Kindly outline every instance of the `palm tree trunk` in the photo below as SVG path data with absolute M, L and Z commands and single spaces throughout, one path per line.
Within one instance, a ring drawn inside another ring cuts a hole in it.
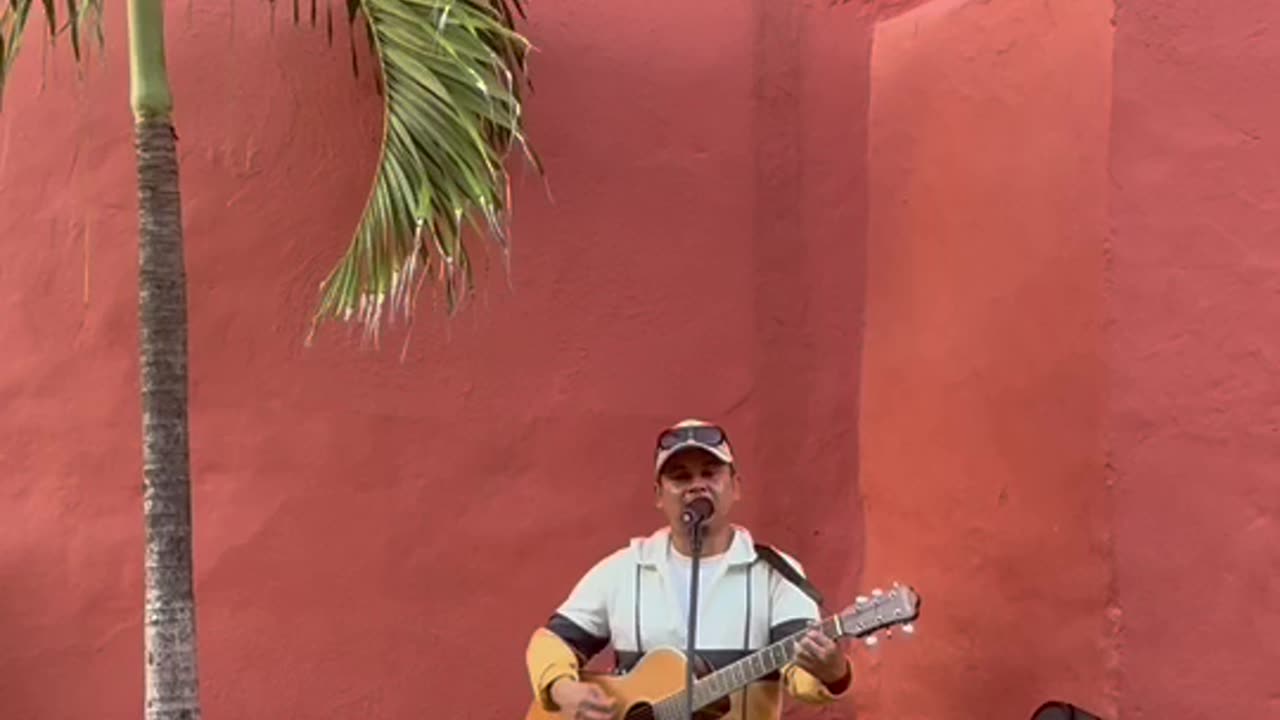
M 192 571 L 192 522 L 189 466 L 186 283 L 176 138 L 171 120 L 172 102 L 165 66 L 163 0 L 129 0 L 131 98 L 135 121 L 139 225 L 139 318 L 142 409 L 145 537 L 145 717 L 149 720 L 196 720 L 200 718 L 195 611 Z

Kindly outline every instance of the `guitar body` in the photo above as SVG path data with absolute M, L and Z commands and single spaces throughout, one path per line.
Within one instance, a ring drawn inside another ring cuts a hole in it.
M 643 714 L 643 709 L 658 701 L 685 690 L 687 664 L 683 652 L 670 648 L 658 648 L 648 653 L 638 662 L 633 670 L 624 675 L 581 672 L 581 681 L 596 685 L 607 695 L 617 700 L 616 717 L 634 717 L 649 720 L 651 716 Z M 695 717 L 705 720 L 714 720 L 727 714 L 731 708 L 730 698 L 724 698 L 695 713 Z M 544 710 L 536 700 L 531 706 L 524 720 L 565 720 L 559 712 Z M 695 663 L 695 674 L 702 675 L 701 668 Z
M 871 644 L 875 631 L 901 625 L 906 633 L 913 632 L 912 622 L 919 616 L 919 598 L 915 591 L 895 583 L 893 589 L 886 593 L 874 589 L 870 598 L 859 597 L 855 604 L 839 613 L 793 634 L 713 672 L 704 660 L 695 656 L 693 665 L 695 678 L 695 698 L 718 698 L 693 713 L 696 720 L 716 720 L 730 714 L 733 709 L 732 694 L 775 671 L 794 659 L 795 649 L 802 635 L 816 630 L 835 640 L 845 637 L 863 638 Z M 616 701 L 614 717 L 624 720 L 656 720 L 653 705 L 683 693 L 686 685 L 686 656 L 682 651 L 672 648 L 658 648 L 645 655 L 630 673 L 623 675 L 581 672 L 581 680 L 594 685 Z M 558 711 L 546 711 L 536 699 L 528 711 L 525 720 L 565 720 Z M 683 708 L 663 704 L 664 718 L 681 717 Z M 771 705 L 777 698 L 769 698 Z

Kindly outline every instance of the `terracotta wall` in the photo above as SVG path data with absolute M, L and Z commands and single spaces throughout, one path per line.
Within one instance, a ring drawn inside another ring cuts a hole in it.
M 868 577 L 894 573 L 913 579 L 926 599 L 920 637 L 908 652 L 883 651 L 882 686 L 866 697 L 878 717 L 1025 718 L 1049 696 L 1066 696 L 1090 708 L 1102 705 L 1114 652 L 1106 619 L 1111 598 L 1111 546 L 1103 468 L 1103 393 L 1106 377 L 1102 320 L 1111 34 L 1105 2 L 1052 5 L 1036 2 L 934 2 L 879 24 L 871 62 L 867 324 L 864 343 L 861 482 L 868 506 Z
M 634 3 L 534 2 L 529 32 L 538 45 L 530 130 L 549 169 L 549 190 L 523 171 L 517 181 L 511 288 L 494 265 L 472 309 L 449 324 L 421 316 L 403 364 L 399 333 L 380 352 L 362 351 L 337 328 L 307 351 L 302 345 L 318 282 L 346 245 L 370 179 L 380 113 L 367 74 L 351 78 L 345 31 L 327 51 L 323 29 L 292 29 L 283 3 L 272 33 L 260 2 L 208 3 L 170 10 L 170 58 L 177 95 L 191 289 L 192 419 L 201 671 L 207 718 L 517 718 L 529 701 L 522 656 L 528 635 L 594 560 L 659 522 L 650 491 L 650 446 L 661 424 L 692 414 L 724 419 L 743 455 L 747 497 L 742 517 L 761 537 L 801 556 L 833 603 L 854 595 L 863 558 L 856 433 L 865 215 L 866 32 L 858 13 L 771 3 L 686 2 L 662 12 Z M 6 720 L 139 717 L 142 677 L 134 208 L 122 4 L 112 4 L 109 55 L 79 86 L 59 54 L 42 93 L 39 40 L 31 38 L 0 121 L 0 234 L 8 254 L 0 268 L 0 377 L 0 713 Z
M 1280 244 L 1276 240 L 1280 156 L 1274 129 L 1280 121 L 1280 106 L 1266 90 L 1280 71 L 1280 44 L 1272 31 L 1280 22 L 1280 4 L 1247 0 L 1216 17 L 1192 2 L 1124 2 L 1117 11 L 1115 93 L 1111 146 L 1111 228 L 1109 288 L 1109 481 L 1115 489 L 1116 574 L 1123 606 L 1121 709 L 1124 718 L 1276 717 L 1280 715 L 1280 554 L 1280 269 Z
M 1044 697 L 1068 698 L 1108 718 L 1270 717 L 1277 714 L 1277 539 L 1275 342 L 1280 256 L 1273 241 L 1275 155 L 1267 130 L 1277 111 L 1263 88 L 1274 75 L 1280 48 L 1267 30 L 1278 20 L 1275 3 L 1245 2 L 1213 17 L 1189 2 L 1003 2 L 933 0 L 878 25 L 871 67 L 867 334 L 864 349 L 861 484 L 868 503 L 868 575 L 911 567 L 930 593 L 928 649 L 882 667 L 883 685 L 866 702 L 901 717 L 1022 717 Z
M 366 191 L 380 118 L 367 73 L 351 79 L 345 33 L 327 50 L 322 29 L 292 29 L 282 5 L 272 31 L 261 2 L 193 3 L 170 11 L 189 250 L 201 660 L 207 718 L 513 717 L 527 704 L 521 655 L 527 635 L 591 561 L 656 523 L 646 484 L 647 447 L 659 423 L 696 413 L 726 420 L 745 459 L 744 523 L 803 559 L 835 607 L 863 588 L 898 578 L 918 585 L 927 603 L 918 638 L 857 655 L 862 679 L 856 699 L 810 718 L 1025 718 L 1043 698 L 1065 696 L 1113 719 L 1275 715 L 1277 523 L 1273 337 L 1277 280 L 1267 86 L 1277 60 L 1272 3 L 1248 0 L 1212 16 L 1186 0 L 1111 2 L 935 0 L 844 4 L 709 1 L 652 6 L 548 0 L 531 6 L 537 86 L 529 111 L 551 186 L 519 176 L 511 287 L 494 264 L 476 305 L 452 323 L 420 317 L 403 364 L 399 333 L 375 353 L 333 329 L 310 351 L 301 346 L 318 283 L 344 245 Z M 141 713 L 140 544 L 134 225 L 122 6 L 113 6 L 108 56 L 79 83 L 63 54 L 51 54 L 43 91 L 39 43 L 30 41 L 0 116 L 0 479 L 0 706 L 6 719 L 135 718 Z

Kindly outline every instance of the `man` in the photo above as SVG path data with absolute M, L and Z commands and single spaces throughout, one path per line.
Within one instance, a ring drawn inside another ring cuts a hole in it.
M 534 694 L 543 708 L 575 720 L 617 720 L 618 704 L 594 685 L 579 682 L 579 668 L 612 641 L 620 670 L 632 669 L 646 651 L 663 646 L 686 650 L 692 542 L 680 515 L 694 498 L 710 499 L 714 512 L 704 524 L 698 599 L 697 657 L 718 669 L 776 640 L 800 631 L 819 618 L 818 605 L 757 553 L 750 532 L 730 521 L 732 507 L 740 496 L 740 480 L 727 436 L 721 428 L 703 421 L 687 420 L 665 429 L 658 438 L 655 467 L 655 503 L 669 525 L 610 554 L 587 572 L 545 626 L 534 631 L 527 649 L 527 667 Z M 852 679 L 852 664 L 831 639 L 814 629 L 798 644 L 794 663 L 732 695 L 732 720 L 777 720 L 781 711 L 781 687 L 798 700 L 813 704 L 829 704 L 849 689 Z M 780 552 L 776 553 L 803 576 L 803 569 L 794 559 Z

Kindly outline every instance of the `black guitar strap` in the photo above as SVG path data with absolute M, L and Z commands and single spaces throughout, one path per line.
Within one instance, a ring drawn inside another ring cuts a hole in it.
M 754 547 L 759 557 L 763 559 L 771 566 L 821 607 L 823 603 L 822 596 L 813 585 L 797 572 L 795 568 L 783 558 L 769 545 L 757 543 Z

